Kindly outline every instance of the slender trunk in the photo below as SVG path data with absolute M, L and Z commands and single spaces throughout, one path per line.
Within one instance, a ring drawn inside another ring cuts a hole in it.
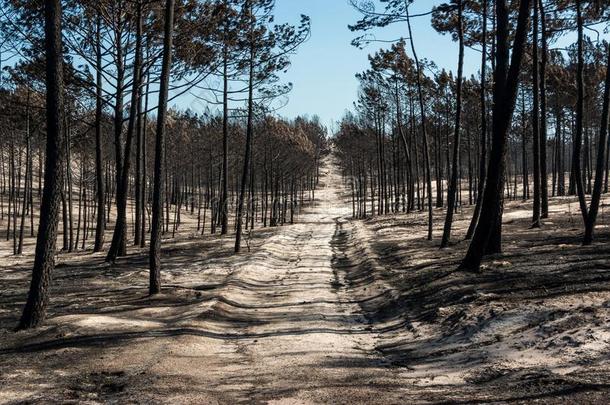
M 595 178 L 590 208 L 587 219 L 585 228 L 584 245 L 590 245 L 593 240 L 593 235 L 599 207 L 604 180 L 604 174 L 606 170 L 606 158 L 608 146 L 608 129 L 610 109 L 610 47 L 608 47 L 608 58 L 607 69 L 603 102 L 603 106 L 598 144 Z
M 541 28 L 542 54 L 540 68 L 540 114 L 541 118 L 540 123 L 540 170 L 541 192 L 541 218 L 544 219 L 548 218 L 549 211 L 548 202 L 548 181 L 547 158 L 547 106 L 546 83 L 546 75 L 548 60 L 548 45 L 545 8 L 543 0 L 539 0 L 539 9 Z
M 167 103 L 171 64 L 171 58 L 174 12 L 174 0 L 166 0 L 165 7 L 164 39 L 162 69 L 160 80 L 156 138 L 154 177 L 153 212 L 149 261 L 150 269 L 149 292 L 151 295 L 159 293 L 161 289 L 161 279 L 160 275 L 161 267 L 161 238 L 162 216 L 162 204 L 164 176 L 164 170 L 163 163 L 165 140 L 165 129 L 167 110 Z
M 110 248 L 106 258 L 106 262 L 114 262 L 120 256 L 126 256 L 127 220 L 126 214 L 127 212 L 127 200 L 129 192 L 128 188 L 131 157 L 131 150 L 136 124 L 141 80 L 142 58 L 142 33 L 143 29 L 142 6 L 139 1 L 136 10 L 136 21 L 137 23 L 136 34 L 135 57 L 133 71 L 132 88 L 128 126 L 125 143 L 124 160 L 117 184 L 116 198 L 117 208 L 117 219 Z
M 148 112 L 148 99 L 150 80 L 150 72 L 147 72 L 146 83 L 144 110 L 141 120 L 143 121 L 142 126 L 142 202 L 141 200 L 142 208 L 141 207 L 142 213 L 141 230 L 140 234 L 141 238 L 139 244 L 142 249 L 146 246 L 146 222 L 147 215 L 146 215 L 149 197 L 147 191 L 147 144 Z
M 84 155 L 81 155 L 81 159 L 80 164 L 81 168 L 80 173 L 79 189 L 78 206 L 77 222 L 76 229 L 76 237 L 74 247 L 75 250 L 78 250 L 78 248 L 80 237 L 80 226 L 83 212 L 82 211 L 83 194 L 84 172 Z
M 584 117 L 584 47 L 583 21 L 581 0 L 576 0 L 577 10 L 578 43 L 577 58 L 577 92 L 576 115 L 576 125 L 573 143 L 572 166 L 572 174 L 578 196 L 580 209 L 584 224 L 586 225 L 588 216 L 586 199 L 585 198 L 583 179 L 581 171 L 581 158 Z
M 521 98 L 522 110 L 521 116 L 522 120 L 521 124 L 522 128 L 522 146 L 521 150 L 522 154 L 522 180 L 523 186 L 522 197 L 523 201 L 528 200 L 530 195 L 529 188 L 529 169 L 528 165 L 527 142 L 527 121 L 526 117 L 525 94 L 525 89 L 523 89 Z
M 229 112 L 228 105 L 228 93 L 229 89 L 228 84 L 228 48 L 227 39 L 228 23 L 225 23 L 225 34 L 223 52 L 223 150 L 222 173 L 222 198 L 220 210 L 221 220 L 221 234 L 224 235 L 228 233 L 229 204 L 228 185 L 229 178 L 228 171 L 229 170 L 228 163 L 228 139 L 229 135 L 228 124 L 228 116 Z M 227 0 L 225 0 L 225 5 L 227 4 Z
M 30 162 L 31 151 L 30 126 L 30 92 L 28 88 L 26 107 L 26 168 L 23 192 L 23 200 L 20 225 L 19 240 L 16 254 L 20 255 L 23 251 L 23 244 L 26 210 L 28 202 L 28 180 L 31 170 L 29 162 Z M 33 216 L 32 211 L 29 215 Z
M 26 329 L 38 326 L 44 321 L 49 298 L 48 292 L 51 279 L 51 274 L 55 265 L 54 261 L 59 214 L 59 202 L 62 185 L 62 178 L 61 174 L 64 156 L 64 143 L 62 123 L 63 115 L 63 69 L 61 21 L 62 17 L 61 4 L 59 0 L 47 0 L 45 4 L 45 42 L 46 64 L 46 86 L 47 92 L 46 105 L 47 134 L 44 190 L 42 199 L 39 228 L 32 277 L 27 301 L 17 329 Z
M 103 247 L 106 222 L 105 201 L 105 192 L 103 172 L 102 137 L 102 112 L 103 107 L 102 90 L 102 69 L 101 30 L 101 17 L 99 14 L 97 18 L 96 37 L 96 100 L 95 123 L 95 164 L 96 186 L 97 215 L 96 220 L 96 228 L 94 248 L 94 252 L 100 252 Z
M 136 152 L 135 156 L 136 160 L 135 191 L 135 207 L 134 240 L 133 242 L 134 246 L 139 246 L 142 238 L 141 232 L 142 230 L 143 206 L 142 202 L 143 198 L 142 187 L 143 180 L 142 175 L 142 167 L 143 163 L 142 158 L 143 146 L 142 115 L 142 102 L 141 81 L 138 87 L 135 117 L 136 123 Z M 140 8 L 140 4 L 138 2 L 138 8 Z M 142 76 L 140 73 L 140 79 Z
M 107 261 L 113 261 L 118 255 L 121 248 L 122 236 L 122 223 L 126 222 L 126 214 L 123 209 L 122 198 L 120 193 L 122 178 L 124 157 L 123 150 L 123 135 L 124 81 L 125 71 L 123 51 L 122 34 L 123 19 L 122 8 L 122 0 L 117 0 L 117 20 L 116 24 L 117 30 L 115 34 L 115 42 L 114 46 L 116 50 L 115 62 L 116 64 L 116 87 L 114 111 L 114 135 L 115 157 L 115 169 L 114 188 L 113 192 L 116 198 L 117 211 L 112 243 L 106 258 Z
M 409 15 L 409 6 L 407 1 L 407 22 L 411 49 L 416 63 L 418 96 L 420 109 L 420 114 L 424 153 L 425 174 L 428 191 L 427 195 L 428 203 L 428 232 L 427 239 L 432 241 L 433 223 L 432 189 L 431 179 L 430 156 L 429 149 L 429 145 L 426 124 L 426 117 L 423 93 L 421 79 L 422 73 L 419 60 L 416 53 L 412 31 Z
M 69 113 L 66 112 L 66 163 L 67 199 L 68 205 L 67 211 L 68 225 L 69 236 L 68 243 L 68 252 L 72 252 L 74 247 L 73 240 L 74 235 L 73 230 L 73 212 L 72 189 L 72 176 L 71 153 L 71 146 L 70 144 L 71 140 L 70 117 Z
M 447 247 L 450 241 L 451 231 L 455 206 L 459 172 L 459 165 L 461 125 L 462 99 L 462 85 L 463 75 L 464 53 L 464 41 L 462 17 L 462 0 L 457 0 L 458 14 L 458 32 L 459 50 L 457 83 L 456 90 L 457 94 L 456 101 L 453 154 L 452 163 L 451 180 L 448 191 L 448 201 L 447 212 L 441 244 L 441 248 Z
M 538 1 L 534 0 L 533 5 L 534 12 L 532 24 L 533 26 L 533 47 L 532 51 L 533 55 L 533 103 L 532 122 L 533 144 L 533 166 L 534 194 L 532 223 L 531 228 L 540 228 L 541 205 L 540 152 L 540 112 L 539 97 L 540 93 L 539 76 L 539 58 L 538 35 L 539 18 L 538 17 Z
M 254 59 L 256 55 L 255 49 L 253 28 L 251 25 L 250 32 L 249 79 L 248 102 L 248 110 L 246 136 L 246 148 L 244 158 L 244 165 L 242 175 L 237 211 L 237 216 L 236 220 L 237 224 L 235 245 L 234 252 L 239 253 L 241 248 L 242 228 L 242 221 L 246 189 L 249 176 L 250 154 L 253 132 L 253 118 L 254 76 Z M 248 2 L 249 6 L 249 11 L 252 15 L 252 4 Z

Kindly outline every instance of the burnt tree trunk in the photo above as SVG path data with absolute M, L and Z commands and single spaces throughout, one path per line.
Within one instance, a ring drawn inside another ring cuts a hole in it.
M 431 174 L 430 157 L 428 137 L 426 125 L 426 117 L 423 92 L 421 80 L 422 72 L 419 60 L 416 53 L 409 15 L 408 8 L 407 6 L 407 21 L 409 33 L 410 43 L 416 65 L 417 77 L 417 84 L 422 134 L 423 139 L 424 159 L 426 183 L 428 191 L 427 195 L 428 209 L 428 232 L 427 239 L 432 241 L 433 225 L 432 187 Z
M 526 40 L 531 0 L 521 0 L 512 56 L 509 65 L 509 12 L 506 0 L 498 0 L 496 6 L 497 41 L 496 50 L 496 65 L 494 71 L 494 100 L 492 146 L 488 168 L 481 212 L 480 217 L 467 253 L 460 266 L 461 269 L 478 270 L 483 256 L 490 251 L 490 245 L 493 250 L 499 250 L 501 239 L 501 224 L 503 209 L 503 197 L 507 142 L 508 131 L 514 111 L 519 81 L 519 76 Z
M 539 97 L 540 93 L 539 74 L 539 58 L 538 35 L 539 18 L 538 17 L 538 1 L 534 0 L 533 8 L 534 12 L 532 26 L 533 24 L 533 40 L 532 38 L 533 47 L 532 51 L 533 57 L 533 106 L 532 117 L 533 149 L 533 169 L 534 191 L 533 195 L 534 199 L 533 203 L 532 228 L 540 228 L 541 205 L 540 152 L 540 102 Z
M 46 65 L 46 87 L 47 91 L 46 104 L 47 137 L 46 148 L 45 177 L 40 216 L 40 221 L 31 283 L 27 300 L 22 316 L 19 322 L 18 329 L 25 329 L 35 327 L 44 321 L 49 298 L 49 286 L 51 279 L 51 275 L 55 265 L 54 261 L 59 214 L 59 208 L 63 177 L 61 173 L 63 166 L 64 153 L 63 116 L 63 69 L 61 20 L 62 20 L 61 0 L 47 0 L 45 4 L 45 43 Z
M 447 247 L 450 240 L 454 211 L 456 203 L 456 198 L 459 172 L 460 156 L 460 147 L 462 100 L 462 87 L 463 75 L 464 53 L 464 36 L 462 18 L 462 0 L 457 0 L 458 14 L 458 25 L 457 29 L 458 33 L 459 48 L 458 69 L 456 92 L 457 92 L 456 103 L 453 152 L 451 178 L 448 193 L 448 203 L 446 216 L 441 244 L 441 248 Z
M 164 172 L 165 168 L 163 164 L 165 140 L 165 129 L 168 99 L 168 93 L 172 55 L 171 54 L 172 46 L 174 11 L 174 0 L 166 0 L 165 7 L 164 38 L 162 69 L 159 91 L 155 155 L 154 178 L 153 205 L 153 212 L 149 261 L 150 268 L 149 291 L 151 295 L 159 293 L 161 289 L 161 281 L 160 277 L 161 263 L 161 238 L 162 216 L 162 206 L 164 179 Z
M 577 10 L 578 43 L 577 58 L 577 92 L 576 115 L 576 127 L 573 142 L 572 165 L 572 176 L 579 202 L 580 209 L 584 224 L 586 225 L 588 216 L 582 173 L 581 172 L 581 159 L 582 143 L 584 120 L 584 42 L 582 9 L 581 0 L 576 0 Z
M 129 118 L 124 151 L 124 159 L 117 183 L 116 199 L 117 209 L 117 219 L 110 248 L 106 258 L 106 262 L 114 262 L 120 256 L 126 256 L 127 222 L 127 205 L 129 177 L 131 158 L 131 150 L 137 117 L 141 78 L 142 54 L 142 36 L 143 26 L 141 4 L 138 3 L 136 11 L 136 34 L 135 57 L 133 71 L 132 90 L 130 104 Z M 122 111 L 121 114 L 121 125 L 122 127 Z M 119 125 L 118 120 L 114 125 Z
M 546 83 L 546 76 L 548 60 L 548 45 L 546 17 L 543 0 L 539 0 L 539 12 L 541 27 L 542 55 L 540 61 L 540 152 L 540 171 L 541 193 L 541 218 L 544 219 L 548 218 L 548 180 L 547 157 L 547 106 Z
M 595 180 L 593 188 L 591 203 L 585 226 L 585 234 L 583 242 L 584 245 L 590 245 L 593 240 L 593 235 L 601 197 L 604 180 L 604 176 L 606 169 L 606 158 L 608 147 L 608 129 L 610 109 L 610 48 L 608 48 L 608 60 L 604 94 L 603 102 L 603 106 L 598 144 L 598 149 L 596 163 Z
M 94 247 L 94 252 L 100 252 L 103 248 L 106 223 L 105 200 L 105 191 L 103 171 L 102 138 L 102 111 L 103 107 L 102 90 L 102 69 L 101 30 L 101 16 L 98 15 L 97 19 L 96 36 L 96 99 L 95 122 L 95 165 L 96 187 L 97 217 L 96 215 L 96 229 Z

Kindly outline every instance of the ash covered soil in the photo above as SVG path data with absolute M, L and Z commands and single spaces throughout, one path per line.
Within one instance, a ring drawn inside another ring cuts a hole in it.
M 571 198 L 551 199 L 551 217 L 540 230 L 529 230 L 530 205 L 506 203 L 504 254 L 487 259 L 481 273 L 455 272 L 467 241 L 439 251 L 438 241 L 426 242 L 426 214 L 400 214 L 364 220 L 350 220 L 351 208 L 333 155 L 325 159 L 320 189 L 316 193 L 316 203 L 301 214 L 296 225 L 254 231 L 250 239 L 250 251 L 238 256 L 232 255 L 232 238 L 180 236 L 164 245 L 163 294 L 148 298 L 147 250 L 134 250 L 113 267 L 103 264 L 104 256 L 80 253 L 60 255 L 54 277 L 48 319 L 42 329 L 13 333 L 28 289 L 32 255 L 21 258 L 0 257 L 0 403 L 268 403 L 272 404 L 361 403 L 608 403 L 610 396 L 610 228 L 602 211 L 596 244 L 588 248 L 580 246 L 581 228 L 577 202 Z M 472 213 L 467 207 L 456 217 L 454 240 L 462 240 Z M 434 212 L 440 236 L 443 211 Z

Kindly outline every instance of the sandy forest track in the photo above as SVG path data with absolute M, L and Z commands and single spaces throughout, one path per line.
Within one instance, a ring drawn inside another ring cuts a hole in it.
M 27 290 L 31 264 L 26 261 L 0 266 L 0 403 L 196 403 L 347 404 L 535 402 L 540 403 L 605 403 L 609 396 L 610 342 L 610 271 L 607 248 L 583 249 L 568 236 L 555 248 L 542 231 L 524 233 L 529 209 L 512 209 L 507 216 L 506 253 L 501 260 L 488 262 L 482 275 L 454 271 L 464 246 L 454 246 L 440 254 L 436 244 L 425 240 L 425 214 L 403 214 L 360 221 L 350 221 L 351 207 L 344 199 L 345 192 L 334 156 L 325 157 L 316 203 L 301 214 L 296 225 L 254 231 L 250 252 L 234 256 L 231 238 L 184 238 L 165 244 L 162 294 L 153 298 L 146 297 L 148 277 L 146 251 L 135 252 L 112 268 L 103 264 L 103 255 L 78 254 L 62 257 L 55 274 L 49 318 L 44 327 L 34 331 L 12 333 Z M 463 232 L 468 223 L 469 212 L 456 217 L 456 232 Z M 552 259 L 559 249 L 563 259 L 559 266 Z M 561 202 L 551 207 L 558 211 L 566 208 Z M 556 223 L 557 229 L 568 229 L 570 224 Z
M 198 259 L 198 244 L 172 248 L 166 261 L 174 263 L 165 273 L 166 290 L 162 296 L 149 300 L 137 289 L 145 287 L 145 263 L 134 257 L 117 269 L 101 269 L 110 284 L 100 298 L 100 291 L 92 291 L 89 299 L 101 305 L 100 311 L 74 303 L 88 294 L 82 291 L 65 304 L 67 311 L 53 310 L 48 326 L 39 331 L 12 335 L 5 331 L 2 355 L 0 401 L 39 400 L 109 401 L 146 402 L 150 400 L 172 402 L 225 403 L 246 402 L 313 403 L 368 402 L 400 397 L 388 362 L 375 350 L 377 337 L 351 292 L 340 262 L 346 248 L 345 218 L 350 214 L 349 207 L 341 201 L 341 180 L 333 156 L 326 158 L 316 204 L 299 218 L 299 223 L 266 235 L 251 253 L 240 257 L 220 256 L 204 261 Z M 93 272 L 101 270 L 93 267 L 77 288 L 86 288 L 104 283 Z M 75 282 L 67 272 L 77 274 L 71 267 L 58 269 L 57 284 Z

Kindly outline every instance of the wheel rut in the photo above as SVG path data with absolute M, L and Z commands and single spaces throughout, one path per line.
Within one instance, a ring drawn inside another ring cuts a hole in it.
M 377 335 L 353 293 L 349 276 L 350 266 L 359 260 L 349 256 L 348 245 L 353 237 L 348 219 L 350 207 L 342 201 L 342 181 L 333 157 L 329 156 L 324 164 L 323 187 L 317 191 L 317 203 L 302 215 L 298 224 L 285 228 L 269 239 L 245 265 L 238 268 L 233 276 L 257 286 L 249 290 L 246 295 L 236 291 L 227 291 L 231 299 L 243 304 L 262 305 L 255 309 L 234 308 L 241 318 L 253 319 L 241 330 L 251 338 L 231 341 L 231 345 L 243 367 L 239 367 L 233 381 L 240 381 L 243 391 L 238 400 L 246 402 L 329 402 L 342 403 L 348 397 L 359 403 L 374 395 L 390 395 L 379 388 L 381 383 L 395 385 L 395 374 L 388 362 L 376 349 Z

